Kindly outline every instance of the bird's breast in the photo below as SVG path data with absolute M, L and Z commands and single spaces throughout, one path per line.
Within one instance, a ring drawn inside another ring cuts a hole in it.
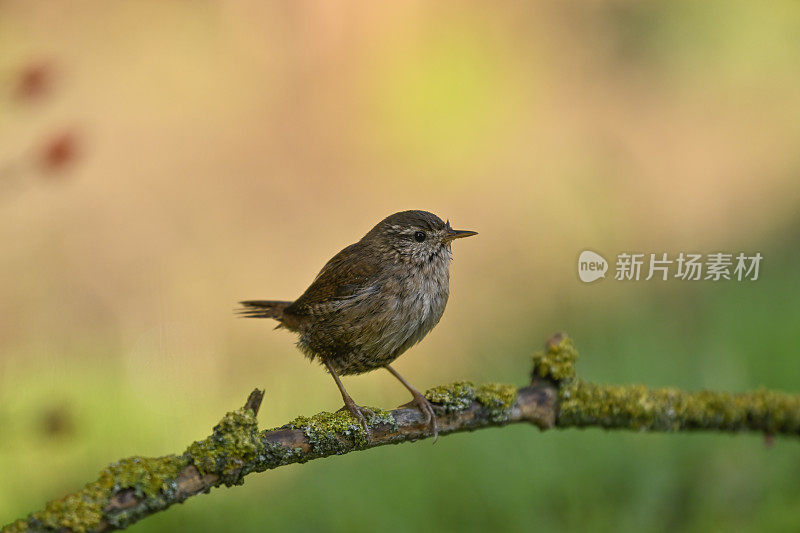
M 449 295 L 449 275 L 446 264 L 443 268 L 436 268 L 434 264 L 429 268 L 413 268 L 391 279 L 387 279 L 386 293 L 391 295 L 387 300 L 387 323 L 384 329 L 384 342 L 388 352 L 397 356 L 424 337 L 439 321 L 445 309 Z
M 421 340 L 439 321 L 443 314 L 449 295 L 449 274 L 446 261 L 423 266 L 417 265 L 388 270 L 364 291 L 332 303 L 330 308 L 310 321 L 301 333 L 299 347 L 312 356 L 319 356 L 331 362 L 341 375 L 361 373 L 390 363 L 409 348 Z

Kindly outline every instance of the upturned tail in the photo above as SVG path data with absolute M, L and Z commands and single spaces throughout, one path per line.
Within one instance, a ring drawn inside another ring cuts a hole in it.
M 273 301 L 255 300 L 253 301 L 243 301 L 239 302 L 242 307 L 238 310 L 238 314 L 243 317 L 250 318 L 271 318 L 279 321 L 283 320 L 284 310 L 294 302 L 286 301 Z

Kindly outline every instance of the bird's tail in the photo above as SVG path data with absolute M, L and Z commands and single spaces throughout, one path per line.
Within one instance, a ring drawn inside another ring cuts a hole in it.
M 238 314 L 243 317 L 252 318 L 272 318 L 281 321 L 283 317 L 284 310 L 294 302 L 286 301 L 273 301 L 255 300 L 253 301 L 245 301 L 239 302 L 242 307 L 238 310 Z

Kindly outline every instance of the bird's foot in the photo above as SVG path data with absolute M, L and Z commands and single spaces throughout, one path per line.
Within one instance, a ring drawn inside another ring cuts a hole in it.
M 350 412 L 351 416 L 355 418 L 362 426 L 368 438 L 370 438 L 370 431 L 367 419 L 372 419 L 376 414 L 368 408 L 357 405 L 351 398 L 345 398 L 345 405 L 338 411 L 342 411 L 346 410 Z
M 424 416 L 426 425 L 430 428 L 434 443 L 436 443 L 438 439 L 438 426 L 436 414 L 432 405 L 425 396 L 417 391 L 414 391 L 413 396 L 413 402 L 409 402 L 409 406 L 412 403 L 416 405 Z

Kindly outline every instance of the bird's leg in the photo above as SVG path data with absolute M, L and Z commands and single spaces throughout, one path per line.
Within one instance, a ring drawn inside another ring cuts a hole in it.
M 325 365 L 334 379 L 340 391 L 345 404 L 342 409 L 347 409 L 355 419 L 359 421 L 368 436 L 370 435 L 368 424 L 365 415 L 369 416 L 370 418 L 374 416 L 374 412 L 367 408 L 363 407 L 357 405 L 347 392 L 334 368 L 328 362 L 324 362 Z
M 434 438 L 434 444 L 438 439 L 438 427 L 436 415 L 432 406 L 429 401 L 396 371 L 388 364 L 384 367 L 407 388 L 411 393 L 415 402 L 424 416 L 425 416 L 426 425 L 430 426 L 432 434 Z

